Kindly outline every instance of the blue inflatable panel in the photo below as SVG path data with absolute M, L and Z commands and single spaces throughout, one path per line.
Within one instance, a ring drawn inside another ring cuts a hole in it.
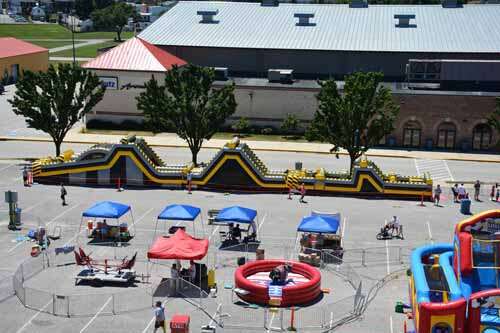
M 500 319 L 498 315 L 499 314 L 498 309 L 494 309 L 494 308 L 490 309 L 486 308 L 481 308 L 481 324 L 485 325 L 490 326 L 500 327 Z M 497 331 L 492 331 L 495 332 L 499 332 Z
M 477 276 L 477 281 L 478 285 L 475 287 L 481 290 L 486 290 L 493 289 L 497 288 L 497 277 L 496 270 L 492 269 L 477 269 L 476 268 L 475 273 Z

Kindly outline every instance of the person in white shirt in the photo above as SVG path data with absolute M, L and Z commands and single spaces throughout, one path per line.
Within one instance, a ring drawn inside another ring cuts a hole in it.
M 176 264 L 174 263 L 171 268 L 171 278 L 175 279 L 179 278 L 179 270 Z
M 190 266 L 189 270 L 191 282 L 194 283 L 196 279 L 196 266 L 195 262 L 191 260 L 190 262 Z
M 155 321 L 154 332 L 156 332 L 158 328 L 162 327 L 163 332 L 166 333 L 165 320 L 165 310 L 163 306 L 161 301 L 156 301 L 156 306 L 154 310 Z
M 464 199 L 465 199 L 467 194 L 466 190 L 464 186 L 464 184 L 461 184 L 458 188 L 458 198 L 459 200 Z

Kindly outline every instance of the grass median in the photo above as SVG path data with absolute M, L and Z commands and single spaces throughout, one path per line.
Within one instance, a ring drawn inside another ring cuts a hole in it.
M 29 24 L 0 24 L 0 37 L 13 37 L 24 40 L 35 39 L 41 40 L 44 39 L 65 39 L 69 40 L 72 38 L 72 34 L 70 30 L 58 24 Z M 97 31 L 95 32 L 75 32 L 75 39 L 112 39 L 116 38 L 116 32 L 110 31 Z M 127 39 L 133 37 L 133 32 L 122 32 L 122 39 Z

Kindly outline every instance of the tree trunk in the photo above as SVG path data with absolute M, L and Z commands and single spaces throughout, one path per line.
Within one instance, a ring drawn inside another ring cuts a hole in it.
M 349 152 L 350 160 L 350 166 L 349 173 L 351 177 L 353 174 L 353 172 L 354 164 L 357 158 L 356 153 L 352 152 Z
M 192 146 L 190 148 L 192 155 L 192 162 L 195 167 L 198 166 L 197 160 L 197 156 L 199 152 L 200 148 Z
M 54 142 L 56 150 L 56 157 L 60 155 L 61 153 L 61 146 L 62 142 L 61 142 L 54 140 Z
M 122 29 L 121 28 L 117 28 L 116 32 L 117 34 L 117 41 L 120 42 L 121 42 L 121 33 Z

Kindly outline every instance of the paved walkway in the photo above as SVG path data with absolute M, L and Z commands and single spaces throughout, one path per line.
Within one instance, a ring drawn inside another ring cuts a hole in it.
M 449 160 L 468 161 L 500 163 L 500 154 L 483 154 L 450 152 L 416 151 L 389 149 L 370 149 L 367 155 L 375 157 L 386 157 L 405 158 L 435 160 Z M 289 152 L 329 154 L 332 145 L 322 143 L 292 142 L 260 141 L 242 140 L 255 150 L 266 151 Z M 95 144 L 98 143 L 119 143 L 123 135 L 92 134 L 80 133 L 78 129 L 74 129 L 66 136 L 65 143 Z M 143 136 L 146 141 L 153 147 L 187 147 L 186 142 L 175 134 L 171 133 L 165 133 L 152 136 Z M 51 138 L 44 136 L 0 136 L 0 141 L 28 141 L 51 142 Z M 213 139 L 204 143 L 203 148 L 219 149 L 229 141 L 225 139 Z M 340 154 L 347 154 L 344 150 Z
M 54 61 L 66 61 L 71 62 L 73 61 L 73 57 L 49 57 L 49 60 Z M 94 59 L 95 58 L 77 57 L 74 59 L 77 61 L 84 62 L 89 61 Z
M 109 39 L 93 39 L 89 40 L 78 40 L 79 44 L 75 44 L 75 49 L 80 48 L 86 46 L 100 44 L 101 44 L 111 40 Z M 49 53 L 54 53 L 58 52 L 72 49 L 73 45 L 72 46 L 71 40 L 69 40 L 70 44 L 65 46 L 57 47 L 49 49 Z M 77 42 L 77 40 L 74 41 Z

